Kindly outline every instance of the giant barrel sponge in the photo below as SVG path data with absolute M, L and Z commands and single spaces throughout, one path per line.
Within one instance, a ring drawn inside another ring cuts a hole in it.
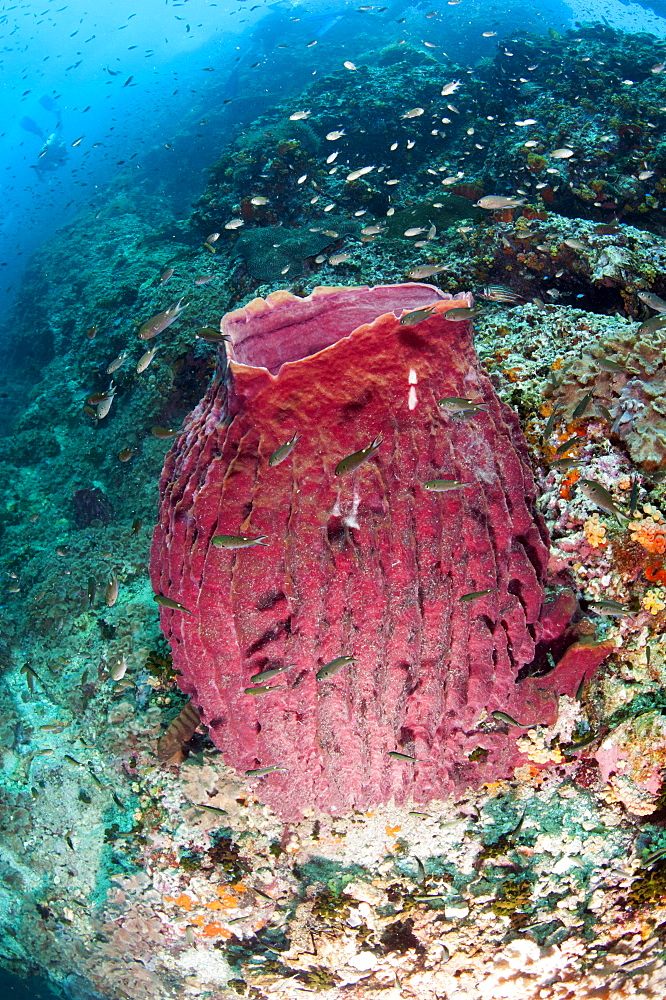
M 317 288 L 307 299 L 278 291 L 222 318 L 227 360 L 166 457 L 151 560 L 153 591 L 183 606 L 159 611 L 182 690 L 190 694 L 227 764 L 254 775 L 258 796 L 286 820 L 300 817 L 308 808 L 338 814 L 391 800 L 425 802 L 511 773 L 524 760 L 515 745 L 520 731 L 496 711 L 525 725 L 554 722 L 557 713 L 556 676 L 517 679 L 548 627 L 543 625 L 544 580 L 548 555 L 547 531 L 535 507 L 536 488 L 517 416 L 497 396 L 474 355 L 466 295 L 453 298 L 432 286 L 414 283 L 370 288 Z M 437 404 L 445 396 L 483 401 L 484 406 L 460 413 Z M 464 484 L 441 492 L 424 485 L 435 479 Z M 569 676 L 560 690 L 571 694 L 578 678 Z

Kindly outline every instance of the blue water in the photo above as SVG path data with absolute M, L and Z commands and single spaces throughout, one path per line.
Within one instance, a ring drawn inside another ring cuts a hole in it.
M 53 993 L 44 980 L 35 978 L 31 978 L 27 980 L 19 979 L 0 967 L 0 996 L 5 1000 L 62 1000 L 62 994 Z

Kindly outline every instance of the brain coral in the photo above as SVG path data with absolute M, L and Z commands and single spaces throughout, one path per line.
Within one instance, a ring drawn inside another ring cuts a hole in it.
M 666 467 L 666 363 L 664 353 L 666 349 L 666 331 L 658 330 L 650 334 L 638 335 L 638 326 L 625 330 L 621 328 L 586 343 L 582 357 L 566 360 L 561 369 L 561 381 L 554 395 L 555 402 L 559 404 L 564 418 L 570 420 L 574 409 L 588 391 L 593 391 L 593 401 L 608 407 L 613 420 L 612 432 L 624 442 L 634 463 L 648 471 Z M 594 359 L 607 359 L 629 369 L 629 373 L 607 371 L 600 368 Z M 585 415 L 594 413 L 590 406 Z
M 229 336 L 227 373 L 216 378 L 166 458 L 151 560 L 153 589 L 181 606 L 159 609 L 182 689 L 191 695 L 227 763 L 244 772 L 268 768 L 257 780 L 259 796 L 288 820 L 313 807 L 339 813 L 392 799 L 424 802 L 478 782 L 510 774 L 514 764 L 526 762 L 515 746 L 516 728 L 492 712 L 508 713 L 522 724 L 555 720 L 557 691 L 572 694 L 579 679 L 568 663 L 566 676 L 516 679 L 542 637 L 552 639 L 558 629 L 541 614 L 548 549 L 545 527 L 535 508 L 535 485 L 517 416 L 495 394 L 473 351 L 469 321 L 445 318 L 450 309 L 468 304 L 426 284 L 369 288 L 319 288 L 304 300 L 280 291 L 225 316 L 220 327 Z M 461 417 L 437 407 L 445 396 L 483 398 L 487 408 Z M 379 448 L 354 470 L 335 475 L 341 460 L 379 440 Z M 440 493 L 423 485 L 434 479 L 456 480 L 463 485 Z M 268 459 L 297 433 L 295 447 L 278 465 Z M 228 549 L 222 536 L 241 536 L 258 544 Z M 397 321 L 403 310 L 423 310 L 411 325 Z

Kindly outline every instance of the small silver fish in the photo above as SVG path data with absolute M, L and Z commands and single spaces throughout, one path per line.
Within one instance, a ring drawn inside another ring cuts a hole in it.
M 642 867 L 651 867 L 653 864 L 666 856 L 666 847 L 662 847 L 647 854 L 642 860 Z
M 478 311 L 468 307 L 454 307 L 443 312 L 441 315 L 444 320 L 452 322 L 461 321 L 465 321 L 473 318 L 478 315 Z
M 542 435 L 542 441 L 547 440 L 552 432 L 556 421 L 560 412 L 557 406 L 554 406 L 548 419 Z
M 106 370 L 106 374 L 112 374 L 121 367 L 124 363 L 128 356 L 128 352 L 124 351 L 113 360 L 108 366 Z
M 491 712 L 491 717 L 496 720 L 518 728 L 527 729 L 530 727 L 520 723 L 511 716 L 503 711 L 496 710 L 496 711 Z
M 103 397 L 98 403 L 96 411 L 96 416 L 98 420 L 104 419 L 108 415 L 115 396 L 115 387 L 112 387 Z
M 414 268 L 408 272 L 408 277 L 413 280 L 418 280 L 433 276 L 446 270 L 448 266 L 435 264 L 433 265 L 425 265 Z
M 607 599 L 596 601 L 588 601 L 588 606 L 594 610 L 598 614 L 607 617 L 617 617 L 632 616 L 637 613 L 632 611 L 626 606 L 614 600 Z
M 525 198 L 518 198 L 509 196 L 489 195 L 481 198 L 475 203 L 475 207 L 478 207 L 489 210 L 500 210 L 514 208 L 522 206 L 525 202 Z
M 435 311 L 434 306 L 429 306 L 406 313 L 399 320 L 400 325 L 415 325 L 425 320 L 433 315 Z
M 339 672 L 343 667 L 351 663 L 356 662 L 355 656 L 345 656 L 343 655 L 336 658 L 321 667 L 316 674 L 316 680 L 321 680 L 332 676 Z
M 108 607 L 114 606 L 117 600 L 119 588 L 118 580 L 114 571 L 109 578 L 105 590 L 105 602 Z
M 559 445 L 556 450 L 556 454 L 563 454 L 570 449 L 576 445 L 581 443 L 581 438 L 576 435 Z
M 197 332 L 196 337 L 205 341 L 206 343 L 219 344 L 230 341 L 229 336 L 212 327 L 200 327 Z
M 212 544 L 218 547 L 228 549 L 239 549 L 253 547 L 259 545 L 265 545 L 269 544 L 264 540 L 269 536 L 263 535 L 253 537 L 247 536 L 221 534 L 212 537 Z
M 651 317 L 640 325 L 636 333 L 637 336 L 649 335 L 657 331 L 666 326 L 666 315 L 659 314 Z
M 334 471 L 335 476 L 342 475 L 356 470 L 362 464 L 374 455 L 382 443 L 383 439 L 381 434 L 374 438 L 372 442 L 364 448 L 346 457 L 338 463 Z
M 474 406 L 474 407 L 463 409 L 452 416 L 464 420 L 477 415 L 480 413 L 487 413 L 486 407 Z
M 644 303 L 659 313 L 663 313 L 666 312 L 666 301 L 662 299 L 654 293 L 647 291 L 638 292 L 637 297 Z
M 615 515 L 619 523 L 622 524 L 623 520 L 628 520 L 627 515 L 617 507 L 610 493 L 597 481 L 581 478 L 577 484 L 582 494 L 602 510 L 607 513 Z
M 474 400 L 470 398 L 458 397 L 444 397 L 437 402 L 438 408 L 454 413 L 471 408 L 478 408 L 487 405 L 483 400 Z
M 552 469 L 563 471 L 578 467 L 582 464 L 582 460 L 573 458 L 564 458 L 553 461 L 549 464 Z
M 611 360 L 606 358 L 591 358 L 592 363 L 603 370 L 616 373 L 636 375 L 636 371 Z
M 590 391 L 580 401 L 575 408 L 572 414 L 572 420 L 576 420 L 583 416 L 594 394 Z
M 433 480 L 427 481 L 422 485 L 425 489 L 436 492 L 443 492 L 457 489 L 469 486 L 473 486 L 476 484 L 444 479 L 435 479 Z
M 151 339 L 173 324 L 173 323 L 186 308 L 190 304 L 182 305 L 182 298 L 177 302 L 145 322 L 141 326 L 138 332 L 138 339 L 145 340 Z
M 590 247 L 578 239 L 572 238 L 568 238 L 563 241 L 564 245 L 572 249 L 583 251 Z
M 299 438 L 298 433 L 294 433 L 294 435 L 287 441 L 278 447 L 271 455 L 268 461 L 269 467 L 275 467 L 285 460 L 294 449 Z
M 273 772 L 280 770 L 285 771 L 288 769 L 278 765 L 273 765 L 265 767 L 248 770 L 245 772 L 246 776 L 255 777 L 261 777 Z
M 268 669 L 255 674 L 250 677 L 250 681 L 256 684 L 260 684 L 291 668 L 289 664 L 284 666 L 278 667 Z
M 159 348 L 157 346 L 145 352 L 139 360 L 136 367 L 137 373 L 143 373 L 151 363 L 155 355 Z
M 183 611 L 189 614 L 194 614 L 178 602 L 160 594 L 153 594 L 153 600 L 160 605 L 170 609 Z
M 266 694 L 280 689 L 269 686 L 265 686 L 260 686 L 249 687 L 244 689 L 244 693 L 250 695 L 257 695 Z
M 471 602 L 481 598 L 498 590 L 498 588 L 488 588 L 490 589 L 483 590 L 476 592 L 472 592 L 462 595 L 459 599 L 464 602 Z

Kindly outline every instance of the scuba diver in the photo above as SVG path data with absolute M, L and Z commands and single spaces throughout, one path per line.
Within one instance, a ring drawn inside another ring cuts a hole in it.
M 23 129 L 39 136 L 43 143 L 42 149 L 38 155 L 38 164 L 31 164 L 31 168 L 35 170 L 40 180 L 44 179 L 47 173 L 55 171 L 67 161 L 68 153 L 61 129 L 61 121 L 57 121 L 54 129 L 49 135 L 32 119 L 28 117 L 21 118 L 20 124 Z M 46 96 L 40 99 L 39 103 L 47 110 L 59 116 L 59 112 L 55 103 L 50 97 Z

